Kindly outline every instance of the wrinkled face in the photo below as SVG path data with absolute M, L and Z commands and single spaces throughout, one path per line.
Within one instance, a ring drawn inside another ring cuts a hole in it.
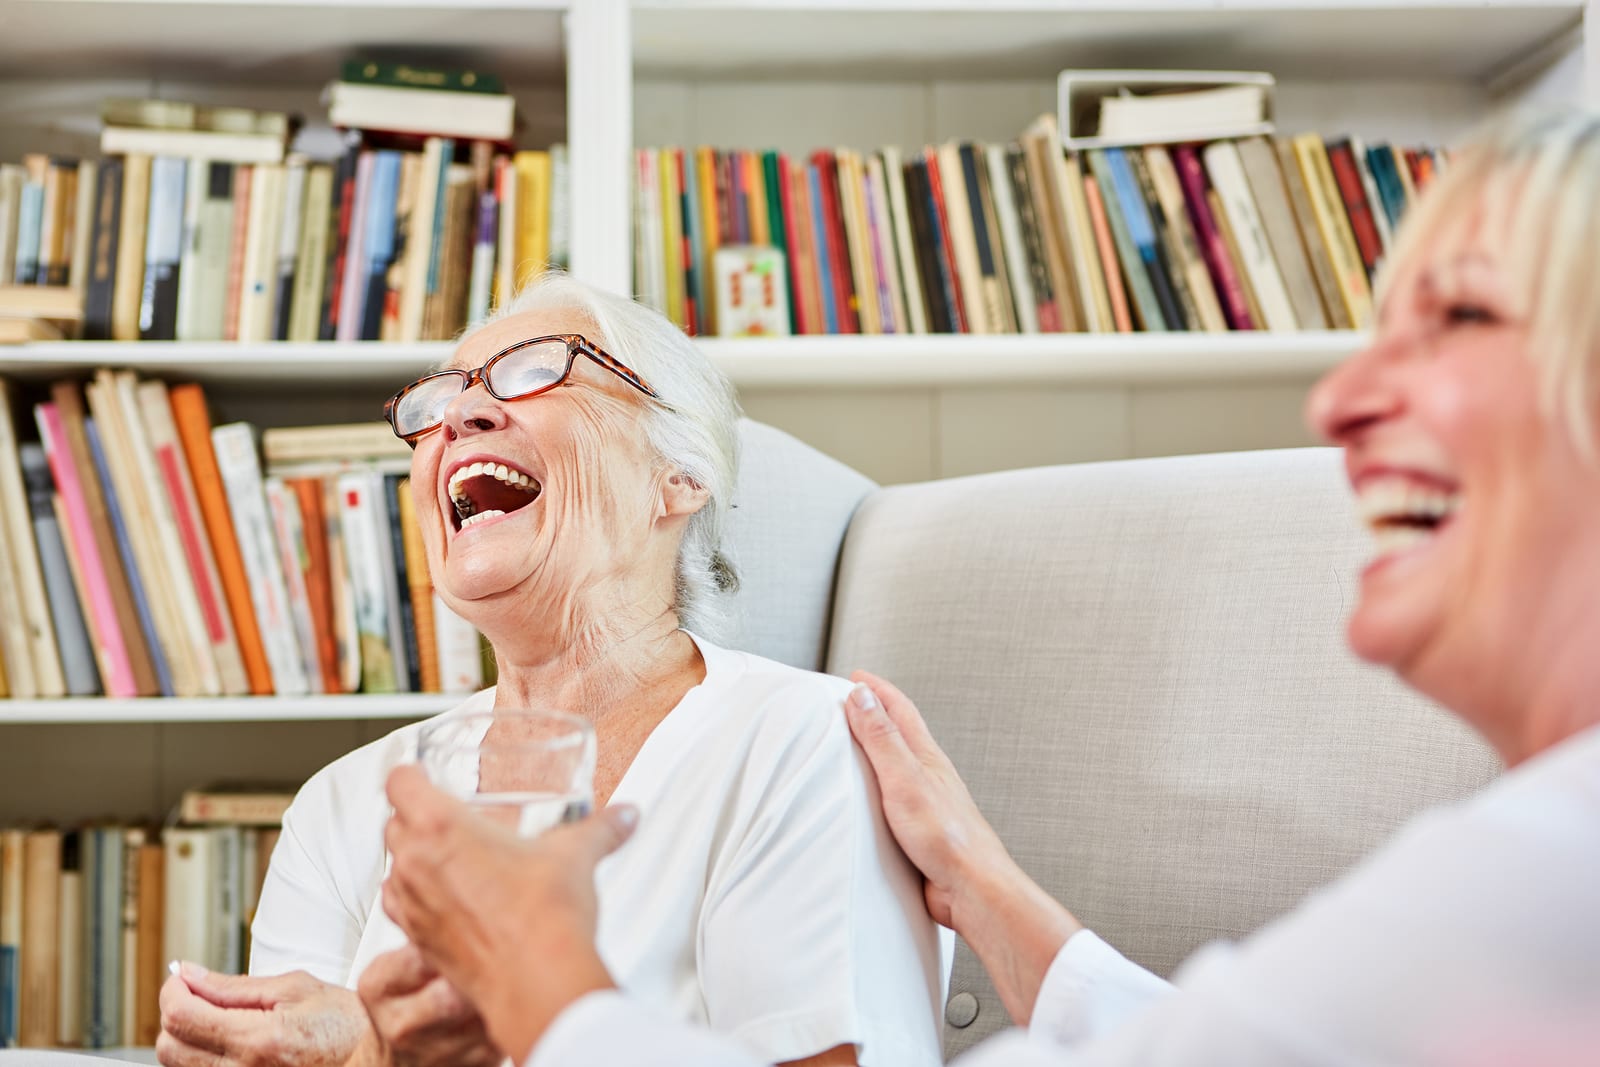
M 1594 541 L 1600 537 L 1600 474 L 1580 458 L 1565 427 L 1541 411 L 1526 319 L 1492 242 L 1477 233 L 1433 264 L 1427 241 L 1415 263 L 1398 264 L 1370 346 L 1324 378 L 1310 397 L 1308 419 L 1328 440 L 1344 449 L 1348 475 L 1375 543 L 1374 558 L 1362 575 L 1359 602 L 1348 626 L 1351 645 L 1362 658 L 1394 668 L 1413 685 L 1467 716 L 1494 741 L 1509 724 L 1482 721 L 1522 702 L 1539 680 L 1523 677 L 1540 642 L 1562 642 L 1574 610 L 1586 610 L 1571 586 L 1594 568 Z
M 412 460 L 412 489 L 435 587 L 454 610 L 487 632 L 502 624 L 569 609 L 577 593 L 655 577 L 639 572 L 662 552 L 652 539 L 661 505 L 659 469 L 643 431 L 645 397 L 580 354 L 567 381 L 547 393 L 521 400 L 499 401 L 478 382 L 451 401 L 443 426 L 419 439 Z M 450 366 L 470 371 L 516 341 L 547 334 L 581 333 L 604 345 L 591 322 L 571 311 L 534 311 L 502 319 L 472 334 L 457 350 Z

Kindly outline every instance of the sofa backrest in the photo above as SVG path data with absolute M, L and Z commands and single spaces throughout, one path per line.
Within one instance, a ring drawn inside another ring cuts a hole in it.
M 1242 936 L 1285 910 L 1373 847 L 1418 808 L 1473 791 L 1495 773 L 1497 763 L 1467 728 L 1347 652 L 1343 631 L 1369 541 L 1358 527 L 1334 451 L 1305 450 L 1135 461 L 1020 471 L 879 490 L 863 503 L 849 530 L 839 578 L 828 670 L 838 674 L 863 666 L 894 680 L 914 698 L 1016 858 L 1042 885 L 1129 957 L 1165 975 L 1204 941 Z M 946 1027 L 947 1056 L 1008 1023 L 977 960 L 958 945 Z
M 733 602 L 732 632 L 725 644 L 808 670 L 823 669 L 836 572 L 844 536 L 857 506 L 877 487 L 870 479 L 773 427 L 742 419 L 740 472 L 729 517 L 725 549 L 741 579 Z

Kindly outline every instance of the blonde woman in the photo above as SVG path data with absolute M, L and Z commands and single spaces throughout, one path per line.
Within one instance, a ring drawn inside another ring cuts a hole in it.
M 1350 481 L 1377 542 L 1348 631 L 1352 647 L 1473 725 L 1503 757 L 1508 773 L 1472 800 L 1423 815 L 1357 868 L 1246 941 L 1203 948 L 1168 984 L 1117 954 L 1013 864 L 907 698 L 870 675 L 849 700 L 848 720 L 876 769 L 891 829 L 924 876 L 932 914 L 961 933 L 983 961 L 1013 1017 L 1029 1031 L 1002 1036 L 963 1061 L 973 1067 L 1061 1064 L 1417 1064 L 1458 1062 L 1475 1035 L 1503 1034 L 1530 1019 L 1594 1017 L 1600 1002 L 1600 394 L 1600 116 L 1572 113 L 1508 120 L 1490 128 L 1431 189 L 1405 226 L 1380 286 L 1380 313 L 1372 344 L 1322 381 L 1309 402 L 1310 421 L 1345 453 Z M 617 993 L 588 945 L 595 914 L 587 871 L 629 832 L 615 813 L 513 853 L 408 768 L 392 776 L 394 872 L 385 902 L 427 956 L 480 1006 L 495 1041 L 529 1067 L 576 1063 L 745 1067 L 760 1062 L 707 1034 L 656 1017 Z M 488 915 L 462 889 L 470 872 L 515 882 L 528 902 L 514 914 Z M 519 975 L 520 947 L 557 945 L 564 966 L 538 976 Z

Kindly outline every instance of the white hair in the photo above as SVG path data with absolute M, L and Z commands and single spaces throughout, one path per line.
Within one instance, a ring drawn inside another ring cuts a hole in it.
M 1420 255 L 1442 261 L 1478 232 L 1503 256 L 1514 298 L 1529 320 L 1531 355 L 1539 374 L 1544 412 L 1562 423 L 1584 455 L 1597 459 L 1596 404 L 1600 397 L 1600 302 L 1594 295 L 1595 276 L 1600 267 L 1600 113 L 1583 107 L 1505 113 L 1489 121 L 1429 189 L 1406 219 L 1379 279 L 1380 295 L 1401 265 Z
M 731 623 L 731 595 L 738 587 L 737 573 L 721 549 L 726 519 L 737 477 L 739 409 L 732 384 L 691 339 L 661 313 L 638 302 L 601 290 L 558 271 L 545 271 L 484 320 L 470 327 L 467 334 L 502 318 L 532 311 L 573 311 L 593 322 L 599 336 L 585 333 L 592 342 L 639 374 L 660 396 L 659 402 L 645 398 L 643 423 L 648 441 L 664 465 L 708 492 L 708 502 L 691 518 L 678 551 L 673 604 L 681 626 L 714 641 L 725 640 Z

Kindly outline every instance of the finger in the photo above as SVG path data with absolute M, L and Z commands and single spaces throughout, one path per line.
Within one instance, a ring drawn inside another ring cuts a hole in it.
M 361 976 L 358 985 L 358 992 L 364 1003 L 416 993 L 437 977 L 437 973 L 426 961 L 415 945 L 409 945 L 376 957 Z
M 286 1000 L 306 996 L 309 986 L 317 981 L 302 972 L 267 977 L 223 974 L 211 971 L 196 963 L 186 961 L 179 964 L 178 975 L 193 993 L 214 1005 L 224 1008 L 269 1009 Z
M 857 685 L 845 703 L 847 721 L 852 734 L 870 762 L 874 773 L 880 782 L 895 781 L 916 782 L 926 771 L 897 725 L 890 717 L 871 689 L 864 685 Z
M 592 867 L 622 846 L 632 835 L 637 826 L 639 817 L 638 809 L 630 804 L 610 805 L 571 827 L 579 841 L 579 859 Z
M 437 828 L 449 822 L 460 805 L 430 783 L 419 765 L 409 764 L 397 767 L 390 773 L 386 786 L 386 793 L 397 819 L 403 823 L 421 828 Z
M 866 685 L 882 706 L 889 719 L 906 739 L 913 752 L 922 757 L 936 752 L 941 756 L 945 755 L 934 739 L 917 707 L 900 689 L 888 681 L 865 670 L 858 670 L 851 675 L 852 680 Z
M 226 1067 L 230 1064 L 229 1060 L 215 1052 L 190 1045 L 165 1030 L 158 1036 L 155 1048 L 157 1061 L 165 1067 Z
M 192 992 L 184 979 L 174 976 L 164 984 L 159 999 L 163 1032 L 184 1045 L 216 1053 L 225 1053 L 229 1045 L 229 1035 L 236 1027 L 230 1016 L 237 1016 L 236 1010 L 221 1008 Z

